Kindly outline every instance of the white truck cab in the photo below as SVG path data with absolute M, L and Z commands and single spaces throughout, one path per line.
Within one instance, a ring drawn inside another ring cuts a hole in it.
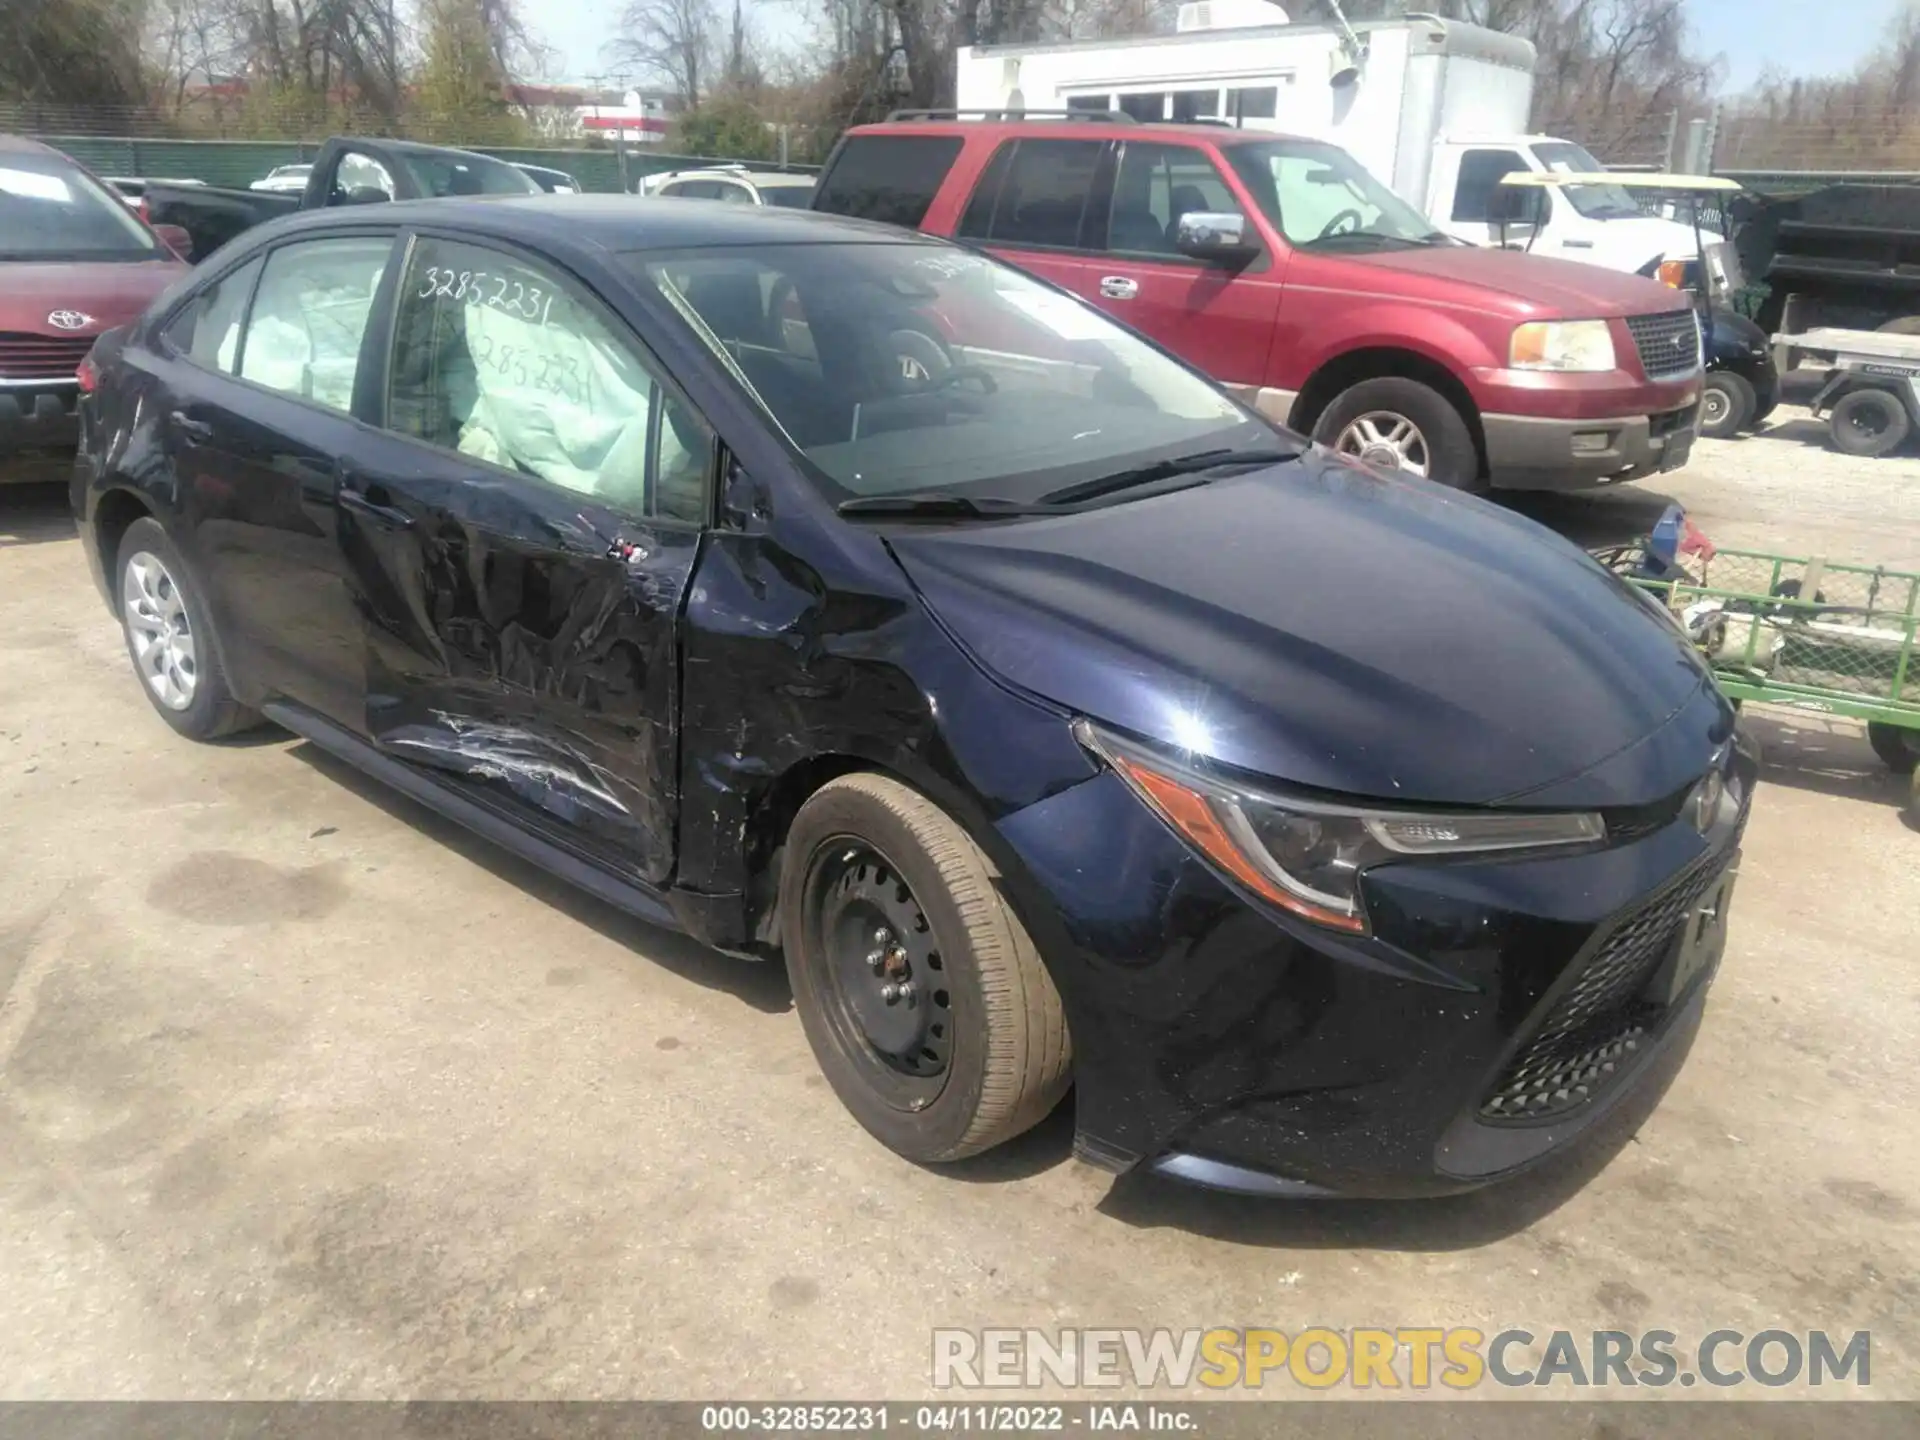
M 1692 223 L 1647 212 L 1627 187 L 1617 183 L 1563 183 L 1521 190 L 1500 183 L 1515 171 L 1552 176 L 1602 176 L 1606 168 L 1577 143 L 1551 136 L 1480 134 L 1437 138 L 1423 209 L 1442 231 L 1473 243 L 1529 250 L 1534 254 L 1588 262 L 1616 270 L 1654 276 L 1662 262 L 1691 260 L 1698 254 Z M 1701 232 L 1709 246 L 1723 239 L 1717 232 Z
M 1697 256 L 1692 225 L 1643 213 L 1631 194 L 1603 184 L 1509 193 L 1535 221 L 1506 224 L 1504 242 L 1492 206 L 1508 171 L 1597 172 L 1604 168 L 1575 142 L 1528 132 L 1536 49 L 1522 37 L 1423 14 L 1356 25 L 1293 24 L 1284 9 L 1261 0 L 1192 0 L 1179 8 L 1176 34 L 1106 40 L 962 47 L 956 54 L 956 103 L 963 109 L 1017 115 L 1029 110 L 1120 114 L 1139 121 L 1196 121 L 1297 135 L 1336 143 L 1449 234 L 1477 244 L 1501 244 L 1632 273 Z

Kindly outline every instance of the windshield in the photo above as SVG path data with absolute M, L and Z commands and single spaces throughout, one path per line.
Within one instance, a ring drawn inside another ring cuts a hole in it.
M 104 188 L 62 156 L 9 152 L 0 155 L 0 260 L 145 261 L 159 254 L 158 242 L 117 194 Z
M 1203 380 L 1081 302 L 981 255 L 926 243 L 828 244 L 731 248 L 683 255 L 637 254 L 628 257 L 761 405 L 808 462 L 816 483 L 834 501 L 926 493 L 1031 501 L 1056 489 L 1166 460 L 1219 450 L 1274 446 L 1274 435 Z
M 1446 238 L 1422 215 L 1379 182 L 1347 152 L 1331 144 L 1300 140 L 1278 140 L 1227 145 L 1223 151 L 1261 209 L 1295 247 L 1311 249 L 1386 248 L 1444 243 Z
M 400 156 L 421 194 L 433 197 L 541 193 L 540 186 L 530 177 L 512 165 L 475 155 L 438 155 L 403 151 Z
M 1595 219 L 1636 218 L 1644 214 L 1630 192 L 1621 186 L 1609 184 L 1583 184 L 1558 187 L 1579 214 Z M 1533 145 L 1533 153 L 1549 172 L 1561 174 L 1601 172 L 1607 168 L 1581 146 L 1568 142 L 1552 142 Z

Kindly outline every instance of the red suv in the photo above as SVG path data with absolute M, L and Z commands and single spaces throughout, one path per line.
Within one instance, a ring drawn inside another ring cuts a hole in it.
M 850 130 L 827 162 L 813 208 L 904 225 L 978 244 L 1086 299 L 1210 374 L 1270 418 L 1348 453 L 1462 488 L 1574 489 L 1680 467 L 1691 447 L 1702 380 L 1700 335 L 1692 310 L 1667 286 L 1588 265 L 1466 245 L 1444 236 L 1336 145 L 1210 125 L 1144 124 L 1104 112 L 1042 120 L 969 120 L 950 112 L 900 112 L 892 121 Z

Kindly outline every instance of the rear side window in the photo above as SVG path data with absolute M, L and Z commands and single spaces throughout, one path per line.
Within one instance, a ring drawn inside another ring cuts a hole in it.
M 309 241 L 283 246 L 269 254 L 247 322 L 240 374 L 243 379 L 343 412 L 350 412 L 362 341 L 374 298 L 391 253 L 390 237 L 352 237 Z
M 715 181 L 691 180 L 671 183 L 661 187 L 660 194 L 667 197 L 701 199 L 719 199 L 720 183 Z
M 963 147 L 959 137 L 910 135 L 857 135 L 845 139 L 833 166 L 820 182 L 813 209 L 917 229 Z
M 1056 248 L 1077 248 L 1083 245 L 1082 231 L 1091 205 L 1105 141 L 1023 140 L 1002 147 L 990 163 L 959 227 L 961 236 L 1004 244 Z
M 1461 222 L 1490 222 L 1493 196 L 1500 180 L 1509 173 L 1528 168 L 1520 155 L 1511 150 L 1468 150 L 1462 155 L 1451 218 Z
M 631 513 L 697 523 L 704 518 L 712 435 L 703 421 L 660 384 L 628 339 L 542 265 L 498 251 L 445 239 L 421 239 L 397 297 L 386 428 Z
M 201 290 L 169 324 L 164 334 L 169 346 L 198 365 L 232 375 L 237 370 L 240 330 L 248 300 L 264 264 L 257 258 Z

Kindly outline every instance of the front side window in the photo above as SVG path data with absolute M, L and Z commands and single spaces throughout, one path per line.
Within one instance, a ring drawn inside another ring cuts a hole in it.
M 0 261 L 141 261 L 161 258 L 165 253 L 120 197 L 97 183 L 61 155 L 0 151 Z
M 1158 122 L 1165 119 L 1168 95 L 1164 92 L 1120 93 L 1118 104 L 1119 110 L 1134 120 L 1147 123 Z
M 782 208 L 810 209 L 813 196 L 813 188 L 811 184 L 765 186 L 760 189 L 763 203 Z
M 1493 203 L 1504 175 L 1529 168 L 1518 153 L 1509 149 L 1477 149 L 1464 152 L 1461 157 L 1451 217 L 1455 222 L 1492 223 L 1494 219 Z
M 698 199 L 715 199 L 719 197 L 720 183 L 715 181 L 701 180 L 691 180 L 671 183 L 661 188 L 661 194 L 668 197 Z
M 1333 251 L 1389 250 L 1450 243 L 1425 217 L 1383 185 L 1342 148 L 1322 142 L 1299 140 L 1266 140 L 1223 146 L 1225 156 L 1264 213 L 1297 248 Z
M 1075 248 L 1083 245 L 1082 230 L 1090 206 L 1105 142 L 1073 140 L 1019 140 L 996 152 L 964 214 L 960 235 L 1001 244 L 1050 248 Z
M 1053 488 L 1196 452 L 1273 443 L 1272 431 L 1249 418 L 1206 381 L 1085 304 L 988 257 L 944 245 L 822 243 L 669 255 L 641 252 L 626 257 L 789 441 L 812 479 L 831 500 L 940 491 L 1031 499 Z
M 1125 147 L 1116 175 L 1108 238 L 1109 250 L 1132 253 L 1176 255 L 1179 220 L 1184 214 L 1200 212 L 1240 213 L 1241 206 L 1205 152 L 1192 146 L 1129 142 Z
M 246 325 L 240 373 L 245 380 L 339 411 L 350 413 L 361 348 L 372 306 L 392 249 L 391 237 L 342 237 L 299 242 L 277 248 L 267 257 Z
M 423 238 L 417 243 L 397 297 L 386 428 L 635 514 L 698 523 L 706 514 L 706 479 L 713 447 L 711 433 L 687 407 L 664 388 L 615 324 L 544 267 L 498 251 L 459 242 Z
M 263 261 L 256 258 L 201 290 L 168 325 L 164 335 L 169 346 L 196 364 L 231 375 L 236 373 L 241 327 L 248 301 L 263 267 Z
M 846 138 L 818 189 L 814 208 L 830 213 L 869 219 L 912 229 L 920 225 L 963 146 L 958 137 L 918 135 L 856 135 Z

